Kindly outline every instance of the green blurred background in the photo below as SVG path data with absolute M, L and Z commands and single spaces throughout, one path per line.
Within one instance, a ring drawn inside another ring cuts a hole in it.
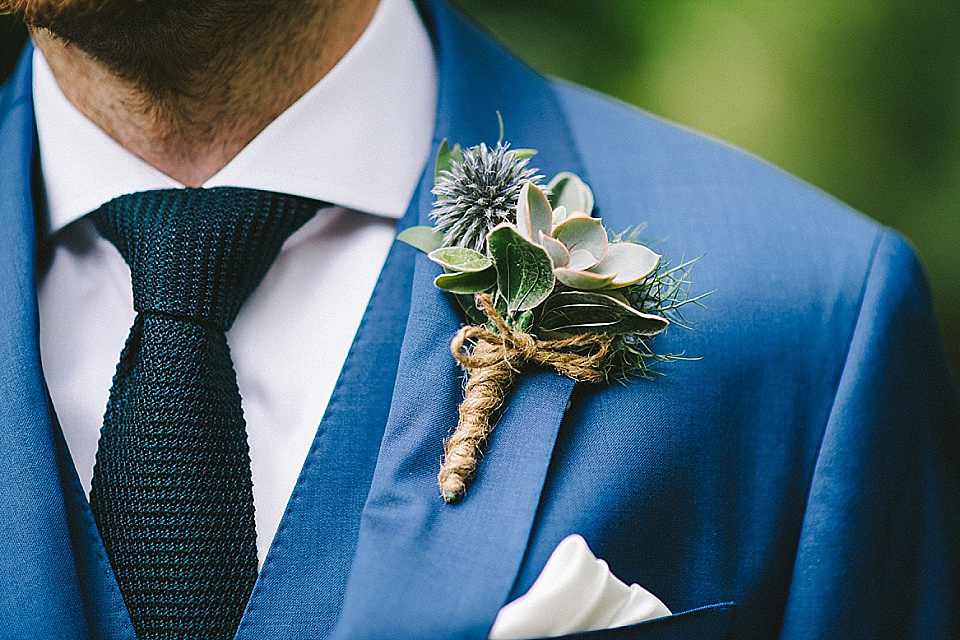
M 531 0 L 455 0 L 457 4 L 538 69 L 612 95 L 667 118 L 730 141 L 807 180 L 910 238 L 928 269 L 943 333 L 955 372 L 960 372 L 960 3 L 899 0 Z M 22 42 L 19 27 L 7 20 L 0 23 L 0 54 L 6 67 Z

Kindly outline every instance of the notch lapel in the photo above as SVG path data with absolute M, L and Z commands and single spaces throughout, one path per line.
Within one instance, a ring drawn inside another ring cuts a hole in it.
M 322 420 L 255 585 L 237 634 L 237 639 L 295 637 L 326 638 L 339 616 L 344 588 L 355 551 L 361 511 L 368 492 L 384 428 L 391 405 L 404 326 L 408 316 L 414 249 L 396 239 L 389 253 Z M 416 220 L 416 206 L 411 206 L 399 227 L 410 227 Z
M 0 335 L 0 486 L 5 487 L 0 507 L 0 607 L 0 627 L 8 637 L 88 637 L 82 597 L 69 533 L 57 461 L 55 431 L 40 364 L 35 272 L 36 237 L 31 186 L 35 141 L 32 99 L 30 58 L 32 50 L 28 45 L 13 78 L 0 97 L 0 211 Z
M 516 386 L 489 444 L 482 465 L 463 502 L 449 506 L 441 500 L 436 480 L 442 453 L 442 440 L 456 424 L 458 404 L 462 398 L 462 378 L 448 347 L 461 322 L 452 299 L 434 287 L 433 279 L 441 270 L 422 255 L 416 256 L 410 312 L 402 348 L 393 402 L 368 498 L 363 510 L 357 550 L 334 637 L 452 637 L 485 638 L 497 613 L 507 600 L 523 559 L 560 424 L 574 383 L 553 373 L 526 374 Z M 421 4 L 421 12 L 433 36 L 440 67 L 440 92 L 435 143 L 445 138 L 465 146 L 497 140 L 496 112 L 503 114 L 507 138 L 514 146 L 538 149 L 534 162 L 548 177 L 563 169 L 584 173 L 556 98 L 548 83 L 496 47 L 438 2 Z M 429 224 L 433 164 L 426 169 L 420 188 L 420 224 Z

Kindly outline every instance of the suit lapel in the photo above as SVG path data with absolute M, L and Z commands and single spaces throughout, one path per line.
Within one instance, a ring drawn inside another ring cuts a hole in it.
M 453 302 L 431 284 L 440 269 L 418 254 L 414 272 L 411 302 L 392 405 L 370 491 L 363 511 L 356 554 L 334 637 L 395 637 L 486 637 L 497 611 L 505 604 L 523 559 L 558 430 L 573 384 L 570 380 L 548 373 L 528 375 L 517 385 L 489 445 L 479 473 L 462 504 L 445 505 L 436 484 L 443 439 L 456 423 L 458 404 L 462 397 L 462 378 L 450 354 L 449 343 L 461 323 Z M 440 97 L 435 143 L 444 137 L 467 146 L 497 140 L 496 111 L 503 115 L 508 140 L 515 146 L 539 149 L 535 162 L 548 176 L 563 169 L 583 172 L 554 93 L 546 81 L 521 65 L 451 13 L 441 2 L 420 7 L 433 36 L 440 67 Z M 428 224 L 433 166 L 427 167 L 420 190 L 420 224 Z
M 0 504 L 0 570 L 0 626 L 9 637 L 88 637 L 88 632 L 60 482 L 53 422 L 40 366 L 34 261 L 36 236 L 31 189 L 34 140 L 30 53 L 29 46 L 13 78 L 0 98 L 0 222 L 0 363 L 0 486 L 4 486 L 4 497 Z
M 61 429 L 54 414 L 55 427 L 54 434 L 67 518 L 87 621 L 90 637 L 94 639 L 125 640 L 136 640 L 134 629 L 91 511 L 87 497 L 82 487 Z
M 390 251 L 327 408 L 267 556 L 238 631 L 237 638 L 292 637 L 325 638 L 339 615 L 344 588 L 356 547 L 360 514 L 367 494 L 391 404 L 404 325 L 408 316 L 414 249 L 396 240 Z M 416 222 L 416 207 L 412 206 L 399 226 L 406 227 Z

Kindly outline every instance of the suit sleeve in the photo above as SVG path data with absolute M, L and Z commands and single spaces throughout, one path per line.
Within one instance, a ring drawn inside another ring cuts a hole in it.
M 816 638 L 870 639 L 883 638 L 931 639 L 960 638 L 960 404 L 955 383 L 944 356 L 924 274 L 911 249 L 897 234 L 887 231 L 881 236 L 865 287 L 861 307 L 813 473 L 780 640 Z

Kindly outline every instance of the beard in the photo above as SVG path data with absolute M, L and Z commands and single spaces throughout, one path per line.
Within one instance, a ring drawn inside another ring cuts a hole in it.
M 46 30 L 102 62 L 122 76 L 150 85 L 157 81 L 168 81 L 180 71 L 193 67 L 197 63 L 215 57 L 277 10 L 277 6 L 291 3 L 268 0 L 0 0 L 0 12 L 8 13 L 20 19 L 32 28 Z
M 194 13 L 201 13 L 216 5 L 228 5 L 232 3 L 217 0 L 0 0 L 0 11 L 12 14 L 34 28 L 45 29 L 64 39 L 79 45 L 88 44 L 107 43 L 112 40 L 133 39 L 153 31 L 163 32 L 176 25 L 178 19 Z

